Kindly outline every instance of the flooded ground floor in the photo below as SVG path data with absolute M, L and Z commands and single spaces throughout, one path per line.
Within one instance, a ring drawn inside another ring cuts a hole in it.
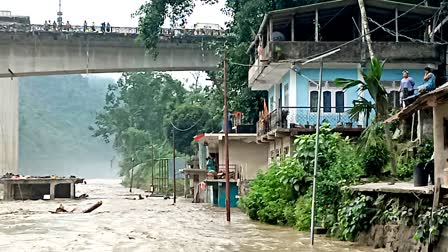
M 149 198 L 142 200 L 130 200 L 128 189 L 122 187 L 119 180 L 89 180 L 86 185 L 77 186 L 77 194 L 87 193 L 90 197 L 86 200 L 26 201 L 0 202 L 0 251 L 103 251 L 259 251 L 366 251 L 376 251 L 369 248 L 362 247 L 349 243 L 330 240 L 324 237 L 318 237 L 314 248 L 310 248 L 308 234 L 295 231 L 290 228 L 262 224 L 251 220 L 237 209 L 232 209 L 232 224 L 226 223 L 224 209 L 211 207 L 205 204 L 192 204 L 186 199 L 180 198 L 175 206 L 172 201 L 161 198 Z M 76 208 L 80 210 L 69 214 L 50 214 L 62 203 L 67 211 Z M 103 205 L 91 214 L 84 214 L 79 212 L 98 202 L 102 201 Z

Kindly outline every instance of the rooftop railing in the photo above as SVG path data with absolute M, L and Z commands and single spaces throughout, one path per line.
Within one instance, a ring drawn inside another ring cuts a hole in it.
M 0 32 L 34 32 L 38 31 L 43 32 L 66 33 L 100 33 L 131 34 L 138 34 L 139 32 L 137 27 L 110 27 L 110 31 L 102 30 L 103 26 L 89 26 L 85 27 L 81 25 L 72 25 L 67 29 L 65 25 L 61 27 L 55 27 L 52 25 L 33 24 L 29 25 L 17 23 L 9 23 L 7 24 L 0 24 Z M 180 37 L 224 37 L 225 33 L 225 30 L 210 29 L 204 28 L 193 29 L 175 28 L 160 28 L 160 39 L 166 39 Z
M 279 110 L 275 110 L 260 120 L 257 124 L 257 135 L 260 136 L 268 133 L 276 129 L 299 128 L 308 128 L 315 127 L 317 119 L 317 107 L 281 107 Z M 320 123 L 328 123 L 332 128 L 350 126 L 359 122 L 351 120 L 349 114 L 349 110 L 353 107 L 345 107 L 341 106 L 333 107 L 321 107 L 321 112 Z

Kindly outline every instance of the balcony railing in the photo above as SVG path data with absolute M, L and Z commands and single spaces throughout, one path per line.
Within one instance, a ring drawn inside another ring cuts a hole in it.
M 268 133 L 276 129 L 297 128 L 308 128 L 315 127 L 317 119 L 317 107 L 283 107 L 279 110 L 275 110 L 260 120 L 257 124 L 257 135 L 260 136 Z M 327 122 L 333 128 L 347 126 L 351 128 L 353 124 L 357 124 L 359 122 L 351 120 L 348 112 L 353 107 L 321 107 L 321 115 L 320 122 L 322 123 Z
M 0 24 L 0 32 L 40 32 L 73 33 L 101 33 L 101 26 L 96 26 L 93 30 L 91 25 L 87 26 L 85 30 L 83 25 L 71 25 L 69 29 L 66 29 L 65 25 L 58 27 L 55 30 L 52 25 L 34 24 L 28 24 L 13 23 L 9 24 Z M 159 37 L 161 40 L 182 37 L 199 37 L 203 38 L 212 37 L 225 37 L 225 30 L 207 29 L 194 29 L 172 28 L 161 28 L 160 31 Z M 138 34 L 139 32 L 137 27 L 111 27 L 110 31 L 104 33 L 129 34 Z
M 229 178 L 232 179 L 237 179 L 241 178 L 241 166 L 237 164 L 229 164 L 229 174 L 230 174 Z M 219 164 L 218 173 L 224 173 L 225 175 L 225 164 Z

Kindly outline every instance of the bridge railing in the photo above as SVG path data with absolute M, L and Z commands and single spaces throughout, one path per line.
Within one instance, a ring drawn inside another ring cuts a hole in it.
M 34 32 L 39 31 L 52 32 L 77 33 L 81 32 L 92 33 L 101 33 L 101 26 L 95 26 L 94 29 L 88 25 L 86 30 L 83 26 L 77 25 L 73 25 L 67 30 L 64 26 L 55 28 L 51 25 L 31 24 L 32 25 L 16 24 L 0 24 L 0 32 L 12 32 Z M 188 37 L 192 36 L 203 37 L 224 37 L 225 33 L 225 30 L 209 29 L 204 28 L 200 29 L 169 28 L 160 28 L 160 39 L 168 39 L 178 37 Z M 111 27 L 111 31 L 104 33 L 129 34 L 138 34 L 138 27 Z

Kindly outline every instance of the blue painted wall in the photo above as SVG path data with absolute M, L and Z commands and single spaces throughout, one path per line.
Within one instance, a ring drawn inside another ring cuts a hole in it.
M 324 69 L 323 76 L 323 81 L 333 81 L 337 78 L 344 78 L 357 79 L 358 75 L 356 69 Z M 309 106 L 309 91 L 308 80 L 297 74 L 297 81 L 297 90 L 296 88 L 297 94 L 297 102 L 296 106 Z M 320 70 L 318 69 L 304 69 L 302 74 L 315 81 L 318 82 L 319 78 L 319 74 Z M 356 88 L 352 90 L 346 90 L 346 106 L 350 105 L 352 100 L 357 99 L 357 95 Z
M 284 96 L 284 88 L 286 83 L 288 83 L 289 92 L 289 96 L 296 95 L 296 104 L 288 104 L 289 107 L 310 107 L 309 95 L 310 89 L 308 84 L 308 80 L 296 73 L 296 83 L 291 83 L 290 75 L 289 71 L 282 76 L 282 93 Z M 324 69 L 323 76 L 323 81 L 333 81 L 337 78 L 358 79 L 358 69 L 355 68 L 351 69 Z M 310 124 L 315 124 L 315 114 L 305 109 L 298 109 L 292 113 L 293 109 L 291 109 L 290 118 L 295 118 L 296 123 L 305 124 L 308 120 Z M 385 69 L 382 76 L 382 80 L 387 81 L 397 81 L 396 85 L 397 89 L 402 76 L 403 69 Z M 341 113 L 335 116 L 334 113 L 322 113 L 325 120 L 330 122 L 331 126 L 335 126 L 337 122 L 346 122 L 350 121 L 347 115 Z M 353 104 L 353 100 L 358 99 L 358 95 L 357 88 L 352 88 L 345 91 L 345 106 L 350 108 Z M 416 81 L 416 87 L 423 83 L 423 69 L 408 69 L 409 75 Z M 319 79 L 319 69 L 303 69 L 302 74 L 317 82 Z M 271 97 L 275 97 L 275 87 L 273 86 L 268 90 L 269 96 L 269 101 L 273 101 Z M 367 100 L 372 100 L 367 92 L 363 95 Z M 294 84 L 296 87 L 296 93 L 292 95 L 291 91 Z M 331 99 L 334 103 L 335 96 L 333 92 Z M 282 96 L 283 107 L 285 104 L 285 100 Z M 271 111 L 271 105 L 269 104 L 269 107 Z

